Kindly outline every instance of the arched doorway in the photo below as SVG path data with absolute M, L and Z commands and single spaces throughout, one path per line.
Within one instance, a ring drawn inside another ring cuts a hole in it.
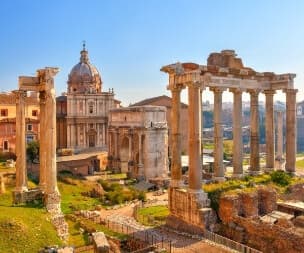
M 129 153 L 129 139 L 126 137 L 124 137 L 121 144 L 120 149 L 120 156 L 121 172 L 123 173 L 127 173 L 128 171 Z

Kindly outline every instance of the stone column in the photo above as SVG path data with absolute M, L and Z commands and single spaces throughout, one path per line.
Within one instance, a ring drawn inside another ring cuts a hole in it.
M 54 81 L 53 76 L 58 73 L 58 69 L 46 68 L 41 73 L 37 72 L 45 79 L 45 90 L 46 94 L 45 99 L 45 118 L 44 120 L 45 127 L 44 131 L 46 133 L 40 137 L 43 137 L 41 142 L 45 144 L 46 154 L 46 189 L 45 191 L 46 195 L 45 199 L 46 205 L 47 210 L 52 211 L 54 210 L 59 211 L 60 209 L 60 194 L 57 187 L 57 175 L 56 152 L 56 96 L 54 86 Z
M 297 136 L 296 129 L 296 94 L 298 90 L 294 89 L 287 89 L 283 91 L 286 93 L 286 159 L 285 170 L 288 172 L 295 173 L 296 151 L 296 140 Z
M 131 161 L 132 159 L 132 135 L 130 134 L 128 139 L 129 141 L 129 149 L 128 152 L 129 150 L 128 156 L 128 160 Z
M 112 144 L 114 153 L 113 160 L 113 165 L 115 168 L 116 170 L 117 166 L 118 152 L 118 140 L 117 129 L 114 129 L 113 133 L 113 137 L 115 137 L 111 140 Z
M 201 101 L 200 88 L 200 84 L 196 83 L 189 83 L 188 86 L 188 117 L 189 139 L 189 191 L 202 191 L 202 176 L 201 153 Z
M 223 157 L 223 139 L 222 118 L 222 94 L 224 90 L 221 88 L 213 88 L 211 89 L 214 93 L 214 179 L 218 181 L 222 181 L 225 180 L 224 174 Z
M 143 151 L 142 148 L 142 134 L 140 131 L 138 134 L 138 145 L 139 143 L 138 150 L 138 155 L 139 153 L 138 160 L 138 173 L 139 177 L 144 177 L 143 165 L 142 156 Z
M 242 126 L 242 91 L 243 90 L 235 88 L 237 89 L 230 89 L 231 92 L 233 92 L 233 177 L 242 177 L 243 175 L 243 147 Z
M 250 174 L 251 174 L 255 175 L 260 173 L 259 152 L 259 104 L 258 102 L 259 90 L 249 90 L 250 96 Z
M 26 159 L 26 153 L 25 130 L 25 101 L 26 93 L 25 91 L 21 91 L 17 90 L 19 91 L 14 91 L 14 93 L 16 97 L 16 158 L 17 156 L 16 165 L 16 185 L 15 192 L 23 192 L 28 190 L 27 186 L 27 182 Z
M 280 161 L 281 160 L 283 159 L 283 111 L 278 111 L 277 114 L 277 154 L 276 159 Z
M 46 91 L 45 110 L 45 119 L 41 119 L 45 121 L 45 135 L 42 136 L 42 141 L 45 145 L 45 149 L 47 150 L 46 155 L 47 181 L 47 185 L 46 190 L 47 194 L 51 194 L 58 191 L 57 186 L 57 179 L 56 156 L 56 110 L 55 89 L 50 89 L 52 90 Z
M 67 124 L 67 148 L 70 148 L 71 146 L 71 145 L 70 138 L 71 140 L 70 136 L 71 132 L 70 128 L 70 124 Z
M 39 171 L 39 185 L 40 189 L 44 192 L 46 189 L 46 169 L 47 171 L 46 164 L 46 158 L 48 150 L 46 148 L 46 143 L 44 143 L 45 139 L 43 136 L 45 133 L 46 126 L 45 121 L 46 117 L 45 112 L 46 99 L 46 95 L 45 91 L 41 91 L 39 92 L 40 106 L 40 130 L 41 128 L 39 142 L 40 142 L 39 149 L 39 158 L 40 164 Z
M 171 92 L 172 96 L 171 122 L 171 146 L 172 144 L 171 151 L 172 155 L 171 156 L 171 181 L 170 186 L 173 187 L 180 187 L 183 185 L 182 182 L 181 158 L 181 144 L 180 121 L 180 114 L 181 106 L 180 95 L 182 90 L 182 86 L 179 86 L 175 87 L 170 87 Z
M 274 133 L 275 132 L 274 125 L 274 114 L 273 97 L 276 91 L 272 90 L 265 90 L 264 92 L 266 99 L 266 111 L 265 120 L 266 140 L 266 169 L 268 170 L 272 170 L 274 169 L 275 151 L 274 140 L 275 142 Z

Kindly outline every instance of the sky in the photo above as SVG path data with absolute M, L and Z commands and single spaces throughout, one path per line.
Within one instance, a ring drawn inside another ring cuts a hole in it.
M 55 87 L 57 96 L 66 91 L 68 74 L 74 65 L 78 63 L 83 40 L 85 40 L 91 63 L 96 66 L 101 74 L 104 92 L 113 87 L 117 98 L 125 105 L 137 102 L 143 99 L 170 93 L 166 89 L 169 77 L 160 71 L 161 67 L 178 61 L 205 64 L 210 52 L 219 52 L 224 49 L 234 49 L 245 65 L 259 71 L 269 71 L 277 73 L 296 73 L 295 86 L 299 91 L 297 97 L 298 101 L 304 100 L 304 1 L 298 0 L 226 0 L 120 0 L 48 0 L 2 0 L 0 4 L 1 13 L 0 18 L 0 91 L 4 92 L 17 89 L 19 75 L 35 75 L 37 69 L 49 66 L 61 68 L 55 80 Z M 212 93 L 205 92 L 204 99 L 212 100 Z M 228 92 L 224 92 L 224 101 L 232 100 Z M 285 96 L 279 93 L 274 99 L 284 100 Z M 186 102 L 185 91 L 182 98 Z M 249 97 L 244 95 L 245 100 Z

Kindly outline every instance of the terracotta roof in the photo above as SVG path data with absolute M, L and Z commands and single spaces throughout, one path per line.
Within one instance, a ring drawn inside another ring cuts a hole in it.
M 172 98 L 166 95 L 161 95 L 163 96 L 159 96 L 146 99 L 133 104 L 130 106 L 138 106 L 149 105 L 154 102 L 157 102 L 158 100 L 165 99 L 169 101 L 171 103 Z M 181 103 L 181 106 L 184 108 L 188 108 L 188 105 L 184 103 Z M 164 106 L 169 107 L 169 106 L 164 105 Z

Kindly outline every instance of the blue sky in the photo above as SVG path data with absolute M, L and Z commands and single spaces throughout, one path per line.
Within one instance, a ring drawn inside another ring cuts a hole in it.
M 158 70 L 164 65 L 179 61 L 189 61 L 205 64 L 209 53 L 226 49 L 234 49 L 245 65 L 260 71 L 273 71 L 277 73 L 291 72 L 298 74 L 294 85 L 299 89 L 298 100 L 304 100 L 304 1 L 298 0 L 281 1 L 277 0 L 239 0 L 216 1 L 172 0 L 127 0 L 123 1 L 81 0 L 49 1 L 35 0 L 19 1 L 9 0 L 0 2 L 1 13 L 0 18 L 1 27 L 0 46 L 0 91 L 8 91 L 17 88 L 18 75 L 34 75 L 37 68 L 48 66 L 58 66 L 61 70 L 56 79 L 56 91 L 58 95 L 66 89 L 67 76 L 72 67 L 79 61 L 79 52 L 82 47 L 82 41 L 86 40 L 91 62 L 98 68 L 101 73 L 105 91 L 113 87 L 117 97 L 126 105 L 149 97 L 168 94 L 166 90 L 167 76 Z M 205 99 L 211 99 L 210 94 L 206 93 Z M 226 95 L 223 100 L 229 100 L 230 96 Z M 277 94 L 276 99 L 284 98 Z

